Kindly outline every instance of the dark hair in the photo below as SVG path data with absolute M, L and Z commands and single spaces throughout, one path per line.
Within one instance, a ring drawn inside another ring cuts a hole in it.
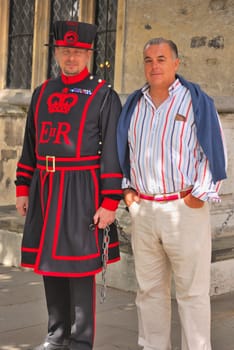
M 172 51 L 175 55 L 176 58 L 178 58 L 178 50 L 176 44 L 171 40 L 165 39 L 161 37 L 157 38 L 153 38 L 146 42 L 146 44 L 144 46 L 143 53 L 149 46 L 153 45 L 166 44 L 168 44 Z

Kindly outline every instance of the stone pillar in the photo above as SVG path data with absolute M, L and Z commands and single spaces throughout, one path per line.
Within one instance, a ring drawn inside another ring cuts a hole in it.
M 50 0 L 35 0 L 35 12 L 34 31 L 33 44 L 32 67 L 32 71 L 31 90 L 35 90 L 33 89 L 47 79 L 48 59 L 48 49 L 45 45 L 49 40 L 50 18 Z
M 6 86 L 6 75 L 7 69 L 8 49 L 8 41 L 9 21 L 9 6 L 10 0 L 0 1 L 0 15 L 1 31 L 1 35 L 0 56 L 0 89 L 4 89 Z

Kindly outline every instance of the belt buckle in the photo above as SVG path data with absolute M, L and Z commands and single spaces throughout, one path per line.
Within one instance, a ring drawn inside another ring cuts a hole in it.
M 163 194 L 159 194 L 154 196 L 155 200 L 161 202 L 166 203 L 171 200 L 172 200 L 171 197 L 176 196 L 178 197 L 177 199 L 179 199 L 179 198 L 179 194 L 177 193 L 161 193 Z
M 46 171 L 49 172 L 55 172 L 55 156 L 51 156 L 47 155 L 46 158 Z M 49 165 L 49 163 L 52 163 L 52 165 Z
M 168 196 L 167 194 L 163 193 L 159 194 L 157 194 L 153 195 L 153 197 L 157 202 L 157 200 L 160 201 L 166 201 Z

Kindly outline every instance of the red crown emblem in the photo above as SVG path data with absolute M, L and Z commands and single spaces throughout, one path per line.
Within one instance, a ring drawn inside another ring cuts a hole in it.
M 60 113 L 67 114 L 69 113 L 71 108 L 75 105 L 78 100 L 78 95 L 73 93 L 60 93 L 58 92 L 51 95 L 50 95 L 47 101 L 47 102 L 49 113 Z
M 78 43 L 78 34 L 76 32 L 72 31 L 68 31 L 64 36 L 64 41 L 68 44 L 74 45 L 77 41 Z

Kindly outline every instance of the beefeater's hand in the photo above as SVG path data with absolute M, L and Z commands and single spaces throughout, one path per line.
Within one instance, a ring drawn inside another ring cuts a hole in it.
M 26 216 L 28 208 L 28 196 L 20 196 L 16 198 L 16 208 L 18 212 L 21 216 Z
M 100 207 L 99 207 L 95 214 L 93 218 L 94 224 L 98 226 L 99 229 L 104 229 L 108 226 L 112 224 L 115 220 L 115 211 L 110 210 Z

